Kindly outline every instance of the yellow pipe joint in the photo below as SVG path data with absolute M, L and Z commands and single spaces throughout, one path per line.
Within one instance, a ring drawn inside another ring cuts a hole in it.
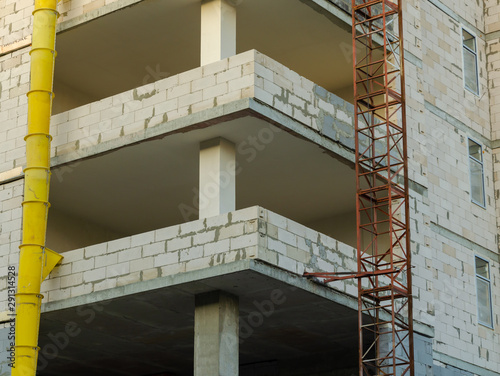
M 21 294 L 17 294 L 16 299 L 17 303 L 16 312 L 17 319 L 25 319 L 26 324 L 25 329 L 18 333 L 16 333 L 16 339 L 19 346 L 24 346 L 32 348 L 37 348 L 31 344 L 37 341 L 39 325 L 39 321 L 28 319 L 36 315 L 40 315 L 41 301 L 43 297 L 41 294 L 31 293 L 23 293 Z
M 52 72 L 54 65 L 54 51 L 46 48 L 38 48 L 34 49 L 30 52 L 32 64 L 31 75 L 31 87 L 35 90 L 44 91 L 51 96 L 52 93 L 52 74 L 44 74 L 44 72 Z

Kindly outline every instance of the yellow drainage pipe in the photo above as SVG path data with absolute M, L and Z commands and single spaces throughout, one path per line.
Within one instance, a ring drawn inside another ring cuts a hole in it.
M 50 160 L 50 149 L 51 137 L 49 133 L 53 91 L 52 93 L 55 56 L 55 28 L 58 15 L 57 9 L 57 0 L 35 0 L 31 57 L 31 86 L 28 94 L 28 132 L 25 138 L 27 161 L 25 172 L 23 211 L 23 234 L 20 252 L 18 284 L 16 298 L 16 331 L 15 362 L 12 372 L 12 376 L 35 376 L 38 353 L 38 338 L 41 302 L 43 297 L 40 293 L 42 281 L 63 257 L 45 247 L 48 210 L 49 206 Z

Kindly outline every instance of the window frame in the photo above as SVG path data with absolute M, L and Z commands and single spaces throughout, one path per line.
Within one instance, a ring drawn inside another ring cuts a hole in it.
M 478 57 L 477 46 L 477 42 L 478 38 L 477 38 L 476 34 L 470 31 L 466 27 L 461 26 L 461 43 L 462 47 L 461 51 L 462 55 L 462 62 L 463 84 L 464 88 L 469 92 L 473 94 L 478 97 L 480 97 L 480 93 L 479 70 Z M 475 61 L 475 70 L 476 70 L 475 74 L 477 85 L 477 92 L 475 92 L 469 88 L 466 84 L 466 80 L 465 57 L 464 49 L 466 49 L 474 55 Z M 466 46 L 463 39 L 464 31 L 471 35 L 474 39 L 474 43 L 476 51 L 471 50 L 468 46 Z
M 480 160 L 477 159 L 470 154 L 469 146 L 469 142 L 471 141 L 478 145 L 481 149 L 481 157 L 482 157 L 484 148 L 482 144 L 471 137 L 467 137 L 467 149 L 469 169 L 469 178 L 470 194 L 470 198 L 471 202 L 479 206 L 484 209 L 486 209 L 486 201 L 485 184 L 484 167 L 484 163 L 483 158 Z M 481 168 L 481 175 L 482 193 L 483 201 L 482 203 L 474 199 L 472 191 L 473 184 L 472 177 L 472 169 L 471 160 L 476 162 L 480 164 Z
M 493 303 L 492 299 L 491 282 L 491 269 L 490 262 L 486 259 L 476 254 L 474 260 L 475 282 L 476 293 L 477 313 L 477 320 L 478 324 L 491 329 L 494 329 Z M 491 325 L 480 321 L 479 308 L 479 296 L 477 291 L 478 287 L 478 279 L 487 282 L 488 286 L 488 296 L 490 309 Z M 482 276 L 477 274 L 477 259 L 484 261 L 488 266 L 488 271 L 489 279 Z

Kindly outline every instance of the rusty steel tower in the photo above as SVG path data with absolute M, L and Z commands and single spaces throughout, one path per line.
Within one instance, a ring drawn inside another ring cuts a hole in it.
M 356 199 L 357 221 L 357 273 L 306 273 L 306 276 L 313 276 L 324 279 L 325 283 L 350 278 L 358 278 L 359 370 L 360 376 L 377 375 L 414 376 L 412 309 L 411 257 L 409 226 L 408 174 L 406 128 L 403 34 L 401 0 L 352 0 L 353 70 L 354 74 Z

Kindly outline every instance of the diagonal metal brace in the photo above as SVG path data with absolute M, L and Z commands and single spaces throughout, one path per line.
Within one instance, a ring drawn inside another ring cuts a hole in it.
M 324 279 L 323 283 L 327 283 L 335 281 L 350 279 L 358 279 L 363 278 L 380 275 L 384 275 L 397 273 L 401 270 L 398 269 L 389 269 L 385 270 L 381 270 L 366 272 L 322 272 L 312 273 L 304 272 L 303 277 L 310 279 L 315 277 Z

